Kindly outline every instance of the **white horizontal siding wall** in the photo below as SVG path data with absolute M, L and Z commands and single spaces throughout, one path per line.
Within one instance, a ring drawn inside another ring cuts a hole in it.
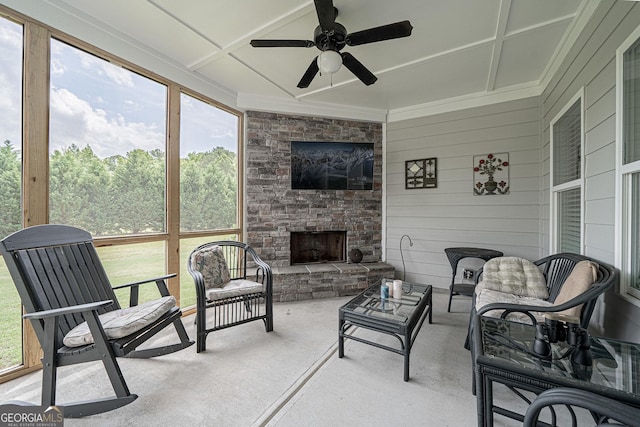
M 584 183 L 585 203 L 584 253 L 599 260 L 613 264 L 615 249 L 614 235 L 615 223 L 614 210 L 615 202 L 615 143 L 616 133 L 615 124 L 616 49 L 640 23 L 640 5 L 634 1 L 601 2 L 587 25 L 542 94 L 543 124 L 543 174 L 546 178 L 543 189 L 544 211 L 549 212 L 549 123 L 578 91 L 584 86 L 585 126 L 586 137 L 584 153 L 585 157 Z M 614 290 L 607 294 L 597 308 L 592 319 L 592 326 L 599 328 L 599 333 L 634 341 L 640 340 L 640 311 L 619 297 Z M 549 225 L 543 228 L 545 243 L 543 247 L 548 253 Z
M 385 248 L 386 261 L 394 266 L 400 279 L 404 275 L 399 247 L 401 237 L 406 233 L 414 243 L 412 248 L 406 238 L 402 245 L 406 269 L 406 280 L 431 284 L 436 287 L 447 288 L 451 280 L 451 268 L 444 253 L 446 247 L 466 246 L 496 249 L 510 255 L 538 260 L 540 253 L 540 174 L 541 146 L 539 97 L 526 99 L 391 123 L 387 124 L 386 147 L 386 232 Z M 509 152 L 510 193 L 506 195 L 478 196 L 473 195 L 473 155 Z M 405 189 L 405 161 L 437 157 L 438 184 L 436 189 Z M 474 269 L 482 263 L 467 262 Z

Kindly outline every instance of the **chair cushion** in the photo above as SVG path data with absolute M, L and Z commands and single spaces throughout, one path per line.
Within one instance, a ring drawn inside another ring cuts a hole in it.
M 525 296 L 520 296 L 508 293 L 492 290 L 493 289 L 482 288 L 482 281 L 476 288 L 476 301 L 475 306 L 478 311 L 487 304 L 496 303 L 501 303 L 525 305 L 546 306 L 551 306 L 551 303 L 542 299 Z M 530 317 L 522 313 L 515 312 L 508 314 L 507 319 L 524 323 L 531 323 Z M 504 310 L 492 310 L 482 314 L 486 316 L 499 318 L 502 314 Z M 529 312 L 540 322 L 544 322 L 544 314 L 539 312 Z
M 498 257 L 490 260 L 483 266 L 483 280 L 485 288 L 519 296 L 531 297 L 545 300 L 549 298 L 547 287 L 546 280 L 541 270 L 533 263 L 525 259 L 516 257 Z
M 195 270 L 200 272 L 203 276 L 206 289 L 221 288 L 230 281 L 230 276 L 226 260 L 222 249 L 216 245 L 198 250 L 193 253 L 191 257 L 191 267 Z
M 595 263 L 584 259 L 576 264 L 562 286 L 558 295 L 553 304 L 559 305 L 570 300 L 583 293 L 590 288 L 597 279 L 597 275 L 599 266 Z M 582 309 L 582 304 L 559 312 L 561 313 L 573 316 L 579 317 Z
M 99 318 L 108 339 L 116 339 L 124 337 L 134 333 L 153 323 L 172 308 L 176 306 L 176 301 L 174 296 L 167 296 L 135 306 L 116 310 L 105 313 L 99 316 Z M 63 343 L 68 347 L 78 347 L 93 343 L 94 341 L 88 326 L 87 322 L 83 322 L 67 333 L 63 339 Z
M 212 288 L 207 291 L 207 298 L 210 300 L 218 300 L 226 298 L 262 292 L 264 288 L 263 284 L 243 279 L 238 279 L 236 280 L 232 280 L 222 288 Z

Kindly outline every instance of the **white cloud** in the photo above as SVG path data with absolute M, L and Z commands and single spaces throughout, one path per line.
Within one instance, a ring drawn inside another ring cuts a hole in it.
M 102 59 L 88 55 L 83 52 L 77 52 L 80 56 L 80 60 L 83 67 L 93 73 L 97 73 L 99 75 L 104 75 L 117 85 L 123 87 L 135 87 L 133 76 L 131 72 L 118 66 L 116 66 Z
M 127 122 L 126 118 L 120 115 L 110 118 L 106 111 L 92 107 L 89 103 L 79 98 L 74 94 L 65 89 L 53 89 L 51 93 L 51 129 L 50 136 L 52 149 L 62 149 L 74 144 L 82 148 L 89 145 L 99 157 L 105 157 L 117 154 L 123 155 L 127 152 L 137 148 L 145 150 L 164 149 L 165 131 L 154 124 L 148 124 L 136 122 Z
M 3 21 L 0 27 L 0 118 L 0 144 L 7 140 L 11 141 L 16 149 L 21 149 L 21 121 L 22 113 L 21 109 L 22 105 L 21 96 L 22 88 L 21 84 L 22 78 L 22 42 L 21 27 L 8 21 Z
M 211 132 L 210 137 L 213 139 L 226 138 L 235 138 L 235 133 L 233 130 L 226 128 L 228 129 L 213 129 L 212 134 Z
M 64 74 L 66 70 L 64 66 L 61 62 L 61 61 L 54 57 L 52 57 L 51 60 L 51 75 L 55 76 L 59 76 Z
M 0 144 L 7 140 L 12 142 L 15 148 L 20 149 L 21 143 L 21 116 L 22 118 L 20 95 L 20 87 L 16 88 L 15 81 L 10 81 L 5 74 L 0 73 L 0 117 L 3 117 L 0 121 Z
M 19 32 L 16 31 L 17 27 L 13 27 L 2 25 L 0 28 L 0 45 L 7 47 L 11 49 L 22 50 L 22 38 Z M 6 23 L 10 26 L 11 24 Z
M 124 87 L 135 87 L 132 77 L 133 74 L 129 71 L 112 65 L 102 60 L 101 65 L 107 77 L 108 77 L 114 82 L 118 85 Z

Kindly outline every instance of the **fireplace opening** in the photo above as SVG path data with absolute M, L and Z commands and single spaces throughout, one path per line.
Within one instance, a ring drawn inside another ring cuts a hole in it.
M 305 264 L 335 262 L 346 262 L 346 231 L 324 231 L 322 232 L 290 232 L 291 264 Z

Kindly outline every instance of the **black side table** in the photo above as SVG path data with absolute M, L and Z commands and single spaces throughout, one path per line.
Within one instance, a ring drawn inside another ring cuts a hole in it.
M 459 283 L 455 283 L 455 279 L 457 274 L 457 269 L 459 261 L 465 258 L 478 258 L 487 261 L 494 258 L 503 256 L 503 252 L 489 249 L 466 247 L 456 247 L 452 248 L 447 248 L 444 250 L 451 265 L 452 269 L 452 278 L 450 288 L 450 293 L 447 312 L 450 312 L 451 303 L 453 295 L 459 295 L 472 296 L 474 292 L 475 284 Z

